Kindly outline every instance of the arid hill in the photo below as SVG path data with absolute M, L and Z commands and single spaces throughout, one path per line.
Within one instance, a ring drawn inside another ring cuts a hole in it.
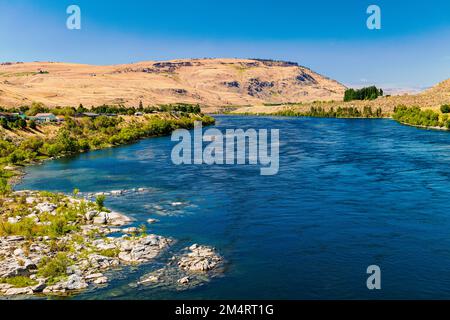
M 423 109 L 430 109 L 438 111 L 443 104 L 450 104 L 450 78 L 440 83 L 433 87 L 418 94 L 408 94 L 393 96 L 383 96 L 375 100 L 367 101 L 352 101 L 348 102 L 338 101 L 319 101 L 311 103 L 304 103 L 292 105 L 279 105 L 269 106 L 261 104 L 248 107 L 244 106 L 236 109 L 232 112 L 239 113 L 264 113 L 269 114 L 279 112 L 286 110 L 293 110 L 299 112 L 308 112 L 313 107 L 321 107 L 325 110 L 329 110 L 333 107 L 335 111 L 338 107 L 346 108 L 351 107 L 357 108 L 361 110 L 365 107 L 371 107 L 373 111 L 378 108 L 382 109 L 384 115 L 389 115 L 393 113 L 395 107 L 400 105 L 411 106 L 417 106 Z
M 81 103 L 85 106 L 108 104 L 122 104 L 126 106 L 137 106 L 141 100 L 144 105 L 151 105 L 173 103 L 196 103 L 212 107 L 239 105 L 259 105 L 267 103 L 306 102 L 316 101 L 341 100 L 346 88 L 339 83 L 316 73 L 309 69 L 290 62 L 266 60 L 238 59 L 191 59 L 159 62 L 143 62 L 125 65 L 99 66 L 64 63 L 41 62 L 25 63 L 4 63 L 0 65 L 0 106 L 18 106 L 30 104 L 34 101 L 41 102 L 49 106 L 77 106 Z

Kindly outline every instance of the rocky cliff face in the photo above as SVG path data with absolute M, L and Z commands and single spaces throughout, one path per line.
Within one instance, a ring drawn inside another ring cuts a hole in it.
M 38 101 L 50 106 L 75 106 L 81 103 L 85 106 L 120 103 L 129 106 L 137 106 L 141 100 L 145 105 L 185 102 L 190 103 L 197 103 L 207 106 L 253 105 L 268 103 L 306 102 L 318 100 L 341 100 L 346 88 L 339 83 L 318 74 L 309 69 L 290 62 L 268 60 L 234 59 L 190 59 L 159 62 L 143 62 L 125 65 L 103 66 L 43 62 L 25 63 L 5 63 L 0 66 L 0 106 L 18 106 Z

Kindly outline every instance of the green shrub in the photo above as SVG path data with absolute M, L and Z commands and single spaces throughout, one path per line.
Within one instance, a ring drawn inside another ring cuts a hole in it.
M 99 211 L 103 210 L 104 206 L 104 201 L 105 203 L 106 197 L 104 195 L 100 195 L 96 197 L 96 204 L 98 208 Z
M 446 104 L 444 106 L 443 104 L 440 108 L 441 112 L 444 113 L 450 113 L 450 105 Z
M 0 279 L 0 283 L 8 284 L 11 285 L 16 288 L 22 288 L 34 286 L 38 284 L 38 282 L 27 277 L 21 276 L 15 276 L 17 277 L 13 277 Z
M 5 195 L 11 192 L 11 188 L 9 184 L 8 183 L 7 179 L 2 177 L 1 179 L 0 177 L 0 195 Z
M 38 267 L 38 275 L 48 279 L 47 283 L 51 285 L 52 284 L 56 283 L 62 279 L 67 276 L 67 268 L 73 264 L 73 261 L 70 260 L 65 253 L 59 252 L 55 257 L 51 258 L 45 257 L 40 263 Z
M 393 117 L 397 122 L 413 125 L 429 127 L 443 127 L 447 124 L 440 120 L 439 114 L 431 110 L 422 110 L 418 107 L 411 107 L 409 108 L 405 106 L 397 106 L 394 111 Z
M 47 231 L 48 235 L 54 238 L 57 238 L 63 236 L 72 231 L 74 231 L 75 227 L 76 226 L 73 226 L 69 225 L 69 221 L 64 217 L 59 216 L 52 220 L 50 225 L 48 227 Z
M 113 258 L 118 256 L 120 252 L 120 249 L 104 249 L 106 250 L 101 250 L 97 253 L 100 255 L 107 257 Z
M 37 129 L 37 125 L 35 121 L 33 120 L 32 119 L 29 123 L 29 127 L 34 130 Z
M 5 236 L 9 236 L 14 234 L 14 225 L 8 222 L 4 221 L 0 221 L 0 236 L 5 237 Z

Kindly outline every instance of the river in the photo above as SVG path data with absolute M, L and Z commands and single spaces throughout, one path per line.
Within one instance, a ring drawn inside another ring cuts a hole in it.
M 115 278 L 106 288 L 86 292 L 74 298 L 80 299 L 311 299 L 450 298 L 450 133 L 432 131 L 403 126 L 391 120 L 341 119 L 217 116 L 216 128 L 273 128 L 280 129 L 280 170 L 276 176 L 261 176 L 258 166 L 227 166 L 189 165 L 175 166 L 169 158 L 174 144 L 169 137 L 147 139 L 132 145 L 91 152 L 27 168 L 27 174 L 17 189 L 30 189 L 69 192 L 76 188 L 84 192 L 93 192 L 147 188 L 150 192 L 132 193 L 107 199 L 106 206 L 134 217 L 136 227 L 152 217 L 160 221 L 149 228 L 149 232 L 177 238 L 179 247 L 196 243 L 215 246 L 227 261 L 225 274 L 200 287 L 186 291 L 176 291 L 165 288 L 149 287 L 138 288 L 130 284 L 146 273 L 158 267 L 158 263 L 128 269 Z M 381 269 L 382 290 L 369 291 L 366 286 L 368 265 L 378 265 Z

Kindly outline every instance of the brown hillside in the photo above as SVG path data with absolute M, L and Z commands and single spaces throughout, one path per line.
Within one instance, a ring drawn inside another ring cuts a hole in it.
M 385 115 L 391 114 L 396 106 L 402 105 L 411 106 L 416 106 L 427 109 L 439 110 L 440 106 L 444 104 L 450 104 L 450 78 L 421 93 L 413 95 L 411 94 L 407 94 L 395 96 L 386 96 L 370 101 L 354 101 L 348 102 L 338 101 L 324 102 L 304 103 L 293 105 L 267 106 L 261 104 L 253 106 L 239 108 L 233 111 L 236 113 L 267 113 L 267 114 L 279 112 L 287 109 L 291 109 L 300 112 L 308 112 L 312 106 L 317 107 L 321 107 L 328 111 L 332 107 L 335 109 L 339 107 L 355 107 L 361 110 L 366 106 L 370 107 L 374 110 L 380 107 Z
M 27 105 L 34 101 L 41 102 L 49 106 L 76 106 L 81 103 L 86 106 L 106 104 L 122 104 L 128 106 L 137 106 L 141 100 L 145 105 L 173 103 L 198 103 L 205 106 L 254 105 L 269 103 L 306 102 L 317 100 L 341 100 L 345 89 L 343 85 L 318 74 L 309 69 L 290 62 L 280 62 L 268 60 L 226 59 L 193 59 L 158 62 L 143 62 L 125 65 L 99 66 L 64 63 L 38 62 L 30 63 L 5 63 L 0 66 L 0 106 L 14 106 Z

